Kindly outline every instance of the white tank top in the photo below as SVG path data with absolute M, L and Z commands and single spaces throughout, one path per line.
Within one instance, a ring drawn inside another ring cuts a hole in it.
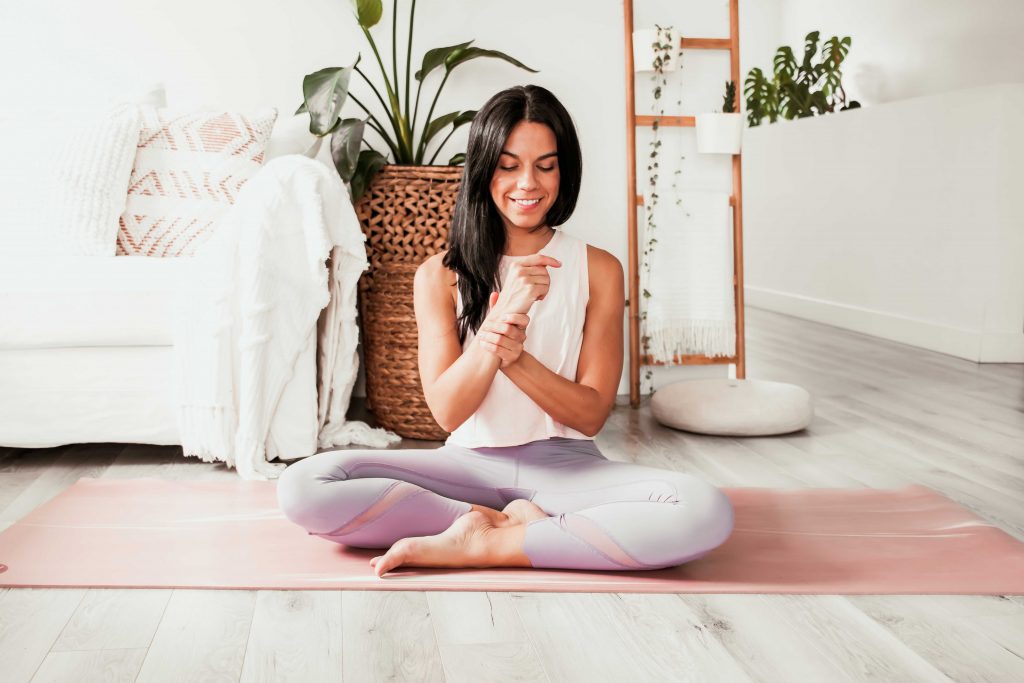
M 523 348 L 547 368 L 575 383 L 589 293 L 587 243 L 556 228 L 547 245 L 538 251 L 562 262 L 562 267 L 549 267 L 550 285 L 544 300 L 535 301 L 527 313 L 530 319 Z M 483 401 L 477 410 L 450 434 L 446 442 L 468 447 L 493 446 L 512 446 L 553 437 L 593 439 L 583 433 L 556 421 L 499 369 Z M 526 257 L 501 255 L 499 265 L 499 280 L 504 285 L 511 263 Z M 468 349 L 475 334 L 469 328 L 462 350 Z M 460 292 L 457 297 L 457 316 L 462 314 L 462 300 Z

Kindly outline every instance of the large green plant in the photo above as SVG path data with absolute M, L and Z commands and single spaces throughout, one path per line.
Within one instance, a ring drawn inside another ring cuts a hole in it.
M 393 2 L 392 49 L 392 80 L 388 74 L 369 29 L 380 21 L 382 14 L 382 0 L 351 0 L 357 21 L 371 47 L 382 74 L 387 101 L 359 66 L 361 52 L 351 66 L 325 68 L 305 76 L 303 80 L 304 101 L 295 113 L 309 112 L 310 118 L 310 133 L 320 137 L 331 135 L 331 155 L 338 173 L 347 184 L 354 202 L 359 200 L 381 166 L 389 162 L 387 156 L 376 150 L 363 138 L 367 124 L 380 135 L 390 150 L 393 164 L 422 165 L 428 143 L 450 124 L 451 128 L 426 165 L 432 165 L 439 151 L 458 128 L 473 120 L 477 110 L 455 111 L 431 119 L 441 91 L 454 69 L 461 64 L 479 57 L 498 58 L 533 73 L 538 73 L 505 53 L 469 46 L 474 41 L 428 50 L 423 57 L 421 67 L 414 75 L 417 84 L 415 104 L 410 122 L 409 75 L 416 0 L 411 1 L 404 85 L 405 103 L 400 102 L 401 86 L 397 64 L 397 0 Z M 421 89 L 426 76 L 439 67 L 444 67 L 444 75 L 431 103 L 420 138 L 415 139 Z M 353 71 L 364 79 L 383 107 L 387 116 L 387 127 L 350 91 L 349 82 Z M 367 114 L 367 118 L 340 118 L 341 107 L 349 96 Z M 464 152 L 451 157 L 448 166 L 465 162 Z M 368 149 L 360 149 L 364 143 Z
M 823 44 L 820 64 L 811 63 L 818 49 L 819 31 L 814 31 L 806 35 L 803 61 L 799 65 L 790 46 L 781 46 L 773 57 L 774 75 L 770 81 L 759 68 L 752 69 L 747 76 L 744 91 L 746 98 L 749 126 L 758 126 L 764 117 L 775 123 L 780 116 L 787 119 L 800 118 L 834 112 L 837 104 L 841 104 L 840 111 L 861 106 L 855 99 L 846 104 L 846 94 L 841 82 L 842 76 L 840 67 L 849 50 L 851 37 L 840 38 L 834 36 Z

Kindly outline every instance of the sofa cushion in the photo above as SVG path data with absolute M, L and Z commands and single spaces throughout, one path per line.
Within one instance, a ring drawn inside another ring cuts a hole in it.
M 762 380 L 713 378 L 675 382 L 658 389 L 651 398 L 651 413 L 657 421 L 666 426 L 692 432 L 715 435 L 752 436 L 783 434 L 806 428 L 814 415 L 810 394 L 803 388 L 792 384 Z
M 194 259 L 83 257 L 63 257 L 5 260 L 0 264 L 0 348 L 6 349 L 95 346 L 173 345 L 174 293 L 179 279 L 192 271 Z
M 57 231 L 57 237 L 47 250 L 48 253 L 96 256 L 115 256 L 119 219 L 125 208 L 128 183 L 135 158 L 140 126 L 140 113 L 138 104 L 126 102 L 117 104 L 99 116 L 91 117 L 62 132 L 60 148 L 54 159 L 56 181 L 51 199 L 54 214 L 53 226 Z
M 233 203 L 245 182 L 257 172 L 264 162 L 266 146 L 277 116 L 276 108 L 266 107 L 250 115 L 235 112 L 198 110 L 190 111 L 141 106 L 142 121 L 135 161 L 128 187 L 126 208 L 120 218 L 116 255 L 172 257 L 194 255 L 213 233 L 214 225 Z

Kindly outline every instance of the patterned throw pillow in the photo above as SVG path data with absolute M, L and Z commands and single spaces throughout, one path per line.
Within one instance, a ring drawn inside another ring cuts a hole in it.
M 120 218 L 116 255 L 164 256 L 189 256 L 195 254 L 212 234 L 217 221 L 234 202 L 243 185 L 259 170 L 264 161 L 264 152 L 277 116 L 276 108 L 268 107 L 249 115 L 218 111 L 181 111 L 143 106 L 141 127 L 134 165 L 128 188 L 126 208 Z

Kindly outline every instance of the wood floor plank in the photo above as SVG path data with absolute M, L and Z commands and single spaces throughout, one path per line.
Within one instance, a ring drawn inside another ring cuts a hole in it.
M 940 382 L 949 386 L 985 390 L 986 395 L 1010 398 L 1019 409 L 1021 402 L 1021 390 L 1024 385 L 1024 364 L 977 363 L 953 356 L 782 314 L 758 309 L 747 309 L 753 313 L 752 324 L 747 327 L 748 349 L 777 352 L 789 350 L 794 358 L 815 353 L 821 346 L 834 345 L 847 355 L 842 360 L 843 366 L 849 358 L 872 361 L 874 368 L 896 368 L 921 381 Z M 835 364 L 827 363 L 826 370 L 831 371 Z
M 192 680 L 239 680 L 250 632 L 256 596 L 254 591 L 240 590 L 213 591 L 200 589 L 192 590 L 175 589 L 153 639 L 136 680 L 140 683 Z
M 475 644 L 527 642 L 527 635 L 514 606 L 509 592 L 463 591 L 432 591 L 425 594 L 437 642 L 442 645 L 471 645 Z
M 716 637 L 753 680 L 769 683 L 780 681 L 829 681 L 838 683 L 858 680 L 841 663 L 827 653 L 809 645 L 818 634 L 805 625 L 780 623 L 775 609 L 758 595 L 730 594 L 680 594 L 675 596 L 693 614 L 701 629 Z
M 193 480 L 233 480 L 238 478 L 237 472 L 220 462 L 213 463 L 201 461 L 197 458 L 183 456 L 181 446 L 139 444 L 128 444 L 102 476 L 106 478 L 141 478 L 150 477 L 172 480 L 182 479 Z
M 835 440 L 845 442 L 850 452 L 880 471 L 887 469 L 900 472 L 910 482 L 927 486 L 943 494 L 982 518 L 991 521 L 1018 538 L 1024 540 L 1024 512 L 1020 505 L 1020 498 L 1005 495 L 998 491 L 931 464 L 912 453 L 884 447 L 877 444 L 866 444 L 861 440 L 855 440 L 843 435 L 836 435 Z
M 50 650 L 54 652 L 96 650 L 131 650 L 148 648 L 167 607 L 172 591 L 152 589 L 89 589 Z
M 24 449 L 9 449 L 10 453 L 0 464 L 0 522 L 6 521 L 14 522 L 13 513 L 8 517 L 7 510 L 15 499 L 22 495 L 41 475 L 54 468 L 56 461 L 69 446 L 61 446 L 51 448 L 34 450 Z
M 806 629 L 810 633 L 808 645 L 826 654 L 853 677 L 854 681 L 951 681 L 946 675 L 930 661 L 910 648 L 897 636 L 866 615 L 842 596 L 765 595 L 761 598 L 773 608 L 779 623 Z
M 1024 462 L 1015 457 L 992 452 L 957 440 L 946 439 L 929 429 L 900 420 L 894 420 L 886 413 L 849 399 L 830 399 L 821 403 L 819 412 L 832 421 L 841 425 L 848 431 L 854 431 L 891 446 L 926 457 L 942 459 L 946 466 L 959 468 L 966 476 L 986 477 L 989 485 L 1006 488 L 1006 493 L 1017 494 L 1024 490 Z
M 439 645 L 444 669 L 445 679 L 450 683 L 518 683 L 551 682 L 531 645 L 524 642 L 499 642 Z
M 826 368 L 822 367 L 824 353 L 818 345 L 791 362 L 812 371 L 816 366 L 828 372 L 825 376 L 830 383 L 838 376 L 849 381 L 851 399 L 864 402 L 924 425 L 952 438 L 962 438 L 987 450 L 1024 456 L 1021 441 L 1024 436 L 1024 416 L 1017 410 L 1009 410 L 960 397 L 961 386 L 938 386 L 933 379 L 918 376 L 904 377 L 903 372 L 896 366 L 875 367 L 846 352 L 837 352 Z
M 907 596 L 849 596 L 848 601 L 891 632 L 904 644 L 954 681 L 998 681 L 1024 680 L 1024 658 L 1002 646 L 966 620 L 950 616 L 937 604 Z
M 69 589 L 14 589 L 5 591 L 0 597 L 0 661 L 2 667 L 4 683 L 17 683 L 30 680 L 45 659 L 62 631 L 86 593 L 84 589 L 73 588 Z
M 12 522 L 17 520 L 51 499 L 82 477 L 99 477 L 114 462 L 124 446 L 123 444 L 97 443 L 71 445 L 60 451 L 59 455 L 49 466 L 45 466 L 11 501 L 0 514 L 0 521 Z
M 718 639 L 694 627 L 672 595 L 587 593 L 513 593 L 514 602 L 544 667 L 551 679 L 557 681 L 705 681 L 710 671 L 722 681 L 747 681 L 752 680 Z
M 344 680 L 359 681 L 444 681 L 444 670 L 425 594 L 418 591 L 346 591 L 343 597 Z
M 130 683 L 134 682 L 146 653 L 145 647 L 137 649 L 66 651 L 49 653 L 31 680 L 31 683 L 76 683 L 88 681 L 109 681 Z
M 256 603 L 240 681 L 341 681 L 343 673 L 343 642 L 342 591 L 282 591 L 262 590 L 257 592 Z M 359 656 L 359 652 L 351 652 L 349 656 Z

